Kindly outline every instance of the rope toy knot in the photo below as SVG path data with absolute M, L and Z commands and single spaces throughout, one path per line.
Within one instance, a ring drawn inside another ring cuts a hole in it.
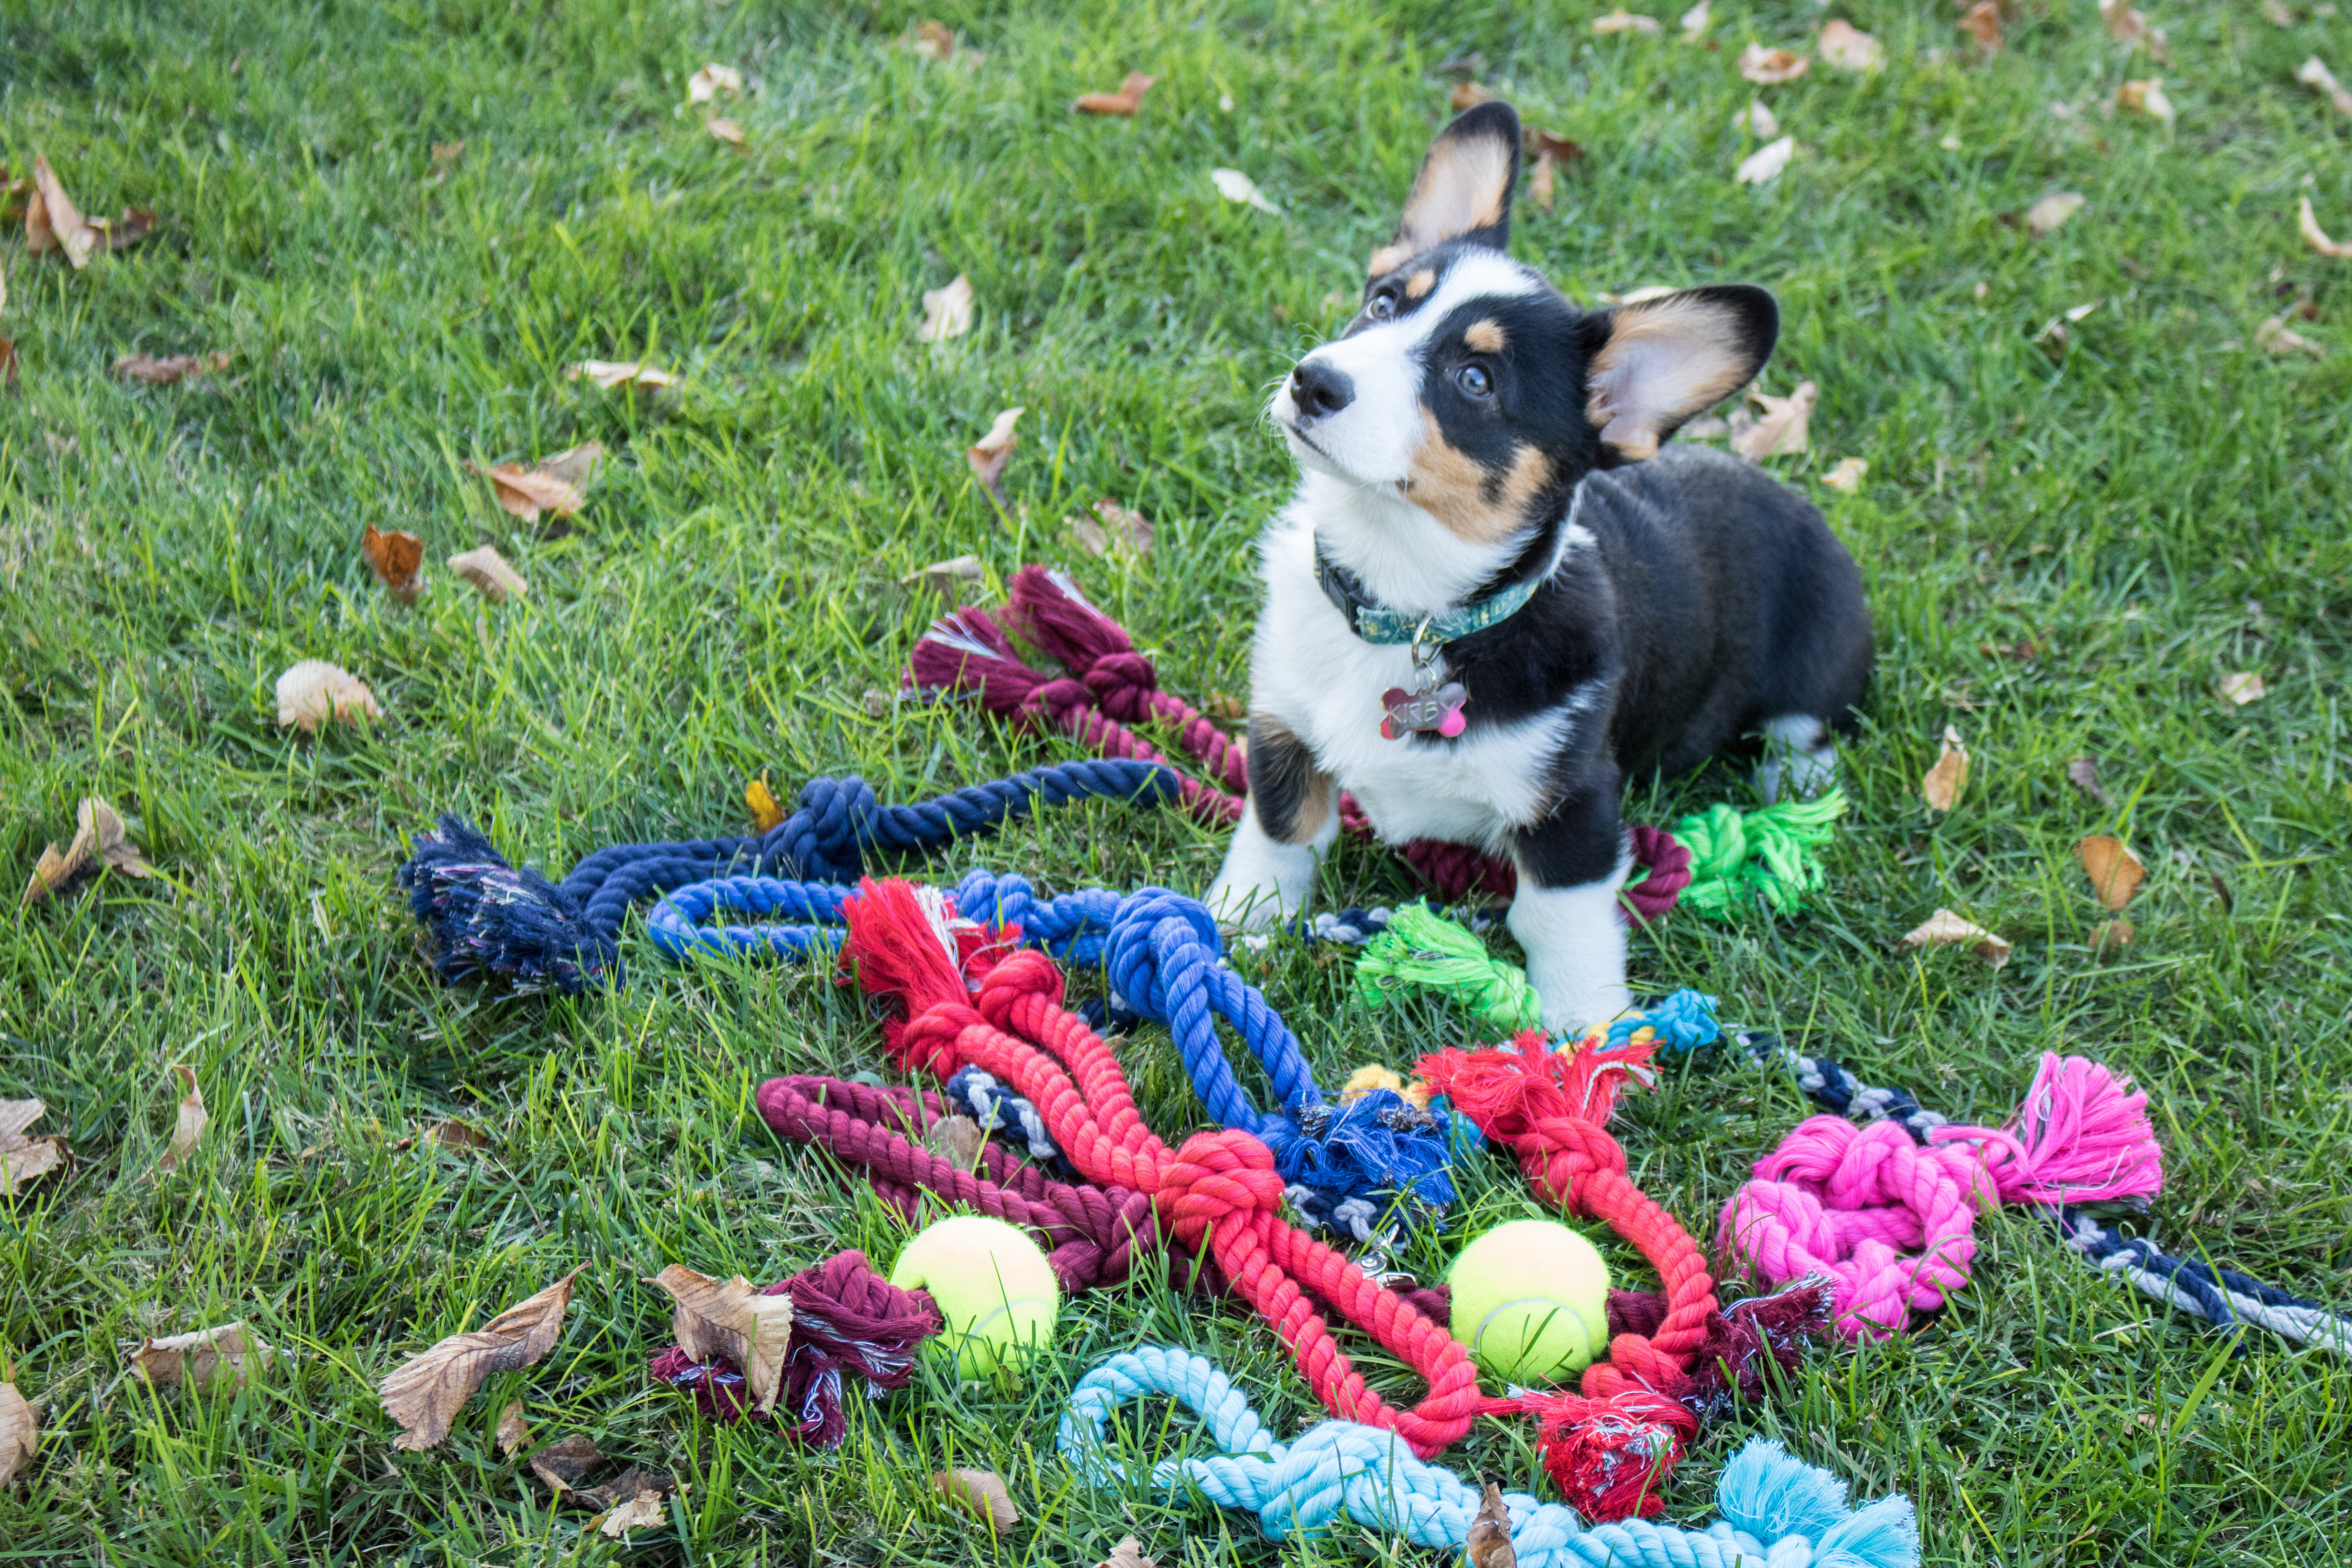
M 849 882 L 857 879 L 863 865 L 863 846 L 870 841 L 880 809 L 877 795 L 863 779 L 816 778 L 803 787 L 797 797 L 798 812 L 773 831 L 770 848 L 783 851 L 808 880 Z
M 1172 959 L 1181 954 L 1202 965 L 1215 962 L 1222 953 L 1222 935 L 1213 915 L 1201 902 L 1164 888 L 1146 887 L 1122 900 L 1112 926 L 1105 957 L 1113 988 L 1129 1006 L 1156 1019 L 1167 1019 L 1171 1009 L 1168 981 Z M 1201 950 L 1198 956 L 1186 953 L 1188 947 Z
M 1150 716 L 1151 697 L 1158 688 L 1156 669 L 1150 660 L 1131 651 L 1106 654 L 1086 671 L 1082 681 L 1104 709 L 1120 721 L 1134 724 Z
M 968 1005 L 950 1002 L 933 1005 L 909 1019 L 886 1021 L 885 1037 L 901 1071 L 926 1072 L 944 1082 L 954 1073 L 961 1061 L 957 1046 L 958 1036 L 978 1017 Z
M 1507 1403 L 1539 1418 L 1538 1448 L 1546 1470 L 1569 1506 L 1591 1521 L 1650 1518 L 1664 1511 L 1660 1490 L 1700 1427 L 1696 1416 L 1677 1402 L 1635 1388 L 1596 1399 L 1576 1395 L 1527 1395 Z
M 1043 682 L 1027 693 L 1021 702 L 1022 711 L 1051 716 L 1093 706 L 1096 695 L 1082 680 L 1067 677 Z
M 1261 1140 L 1245 1133 L 1223 1130 L 1197 1134 L 1187 1140 L 1163 1172 L 1156 1202 L 1163 1225 L 1179 1244 L 1197 1250 L 1209 1228 L 1235 1215 L 1275 1214 L 1283 1201 L 1286 1186 L 1272 1153 Z
M 1576 1207 L 1576 1191 L 1591 1177 L 1602 1174 L 1625 1176 L 1629 1162 L 1622 1145 L 1603 1126 L 1580 1116 L 1546 1117 L 1535 1124 L 1519 1142 L 1523 1172 L 1557 1201 Z
M 1021 949 L 1007 955 L 981 978 L 976 1002 L 981 1016 L 998 1028 L 1006 1030 L 1012 1011 L 1026 998 L 1040 998 L 1049 1008 L 1061 1008 L 1066 988 L 1066 977 L 1048 956 L 1033 949 Z

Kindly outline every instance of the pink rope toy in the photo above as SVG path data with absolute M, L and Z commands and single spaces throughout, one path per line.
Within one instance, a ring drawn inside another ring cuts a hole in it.
M 1835 1328 L 1846 1339 L 1884 1339 L 1904 1330 L 1914 1310 L 1933 1310 L 1969 1281 L 1976 1216 L 2005 1203 L 2078 1204 L 2154 1195 L 2162 1187 L 2160 1152 L 2146 1113 L 2147 1097 L 2104 1066 L 2084 1058 L 2046 1054 L 2023 1104 L 2004 1129 L 1950 1124 L 1933 1129 L 1924 1145 L 1891 1119 L 1859 1126 L 1835 1114 L 1809 1118 L 1754 1166 L 1754 1176 L 1727 1205 L 1719 1223 L 1717 1247 L 1725 1259 L 1776 1283 L 1816 1274 L 1832 1280 Z

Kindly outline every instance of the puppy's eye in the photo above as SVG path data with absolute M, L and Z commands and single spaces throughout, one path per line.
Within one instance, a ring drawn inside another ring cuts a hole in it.
M 1473 364 L 1462 367 L 1455 373 L 1454 378 L 1459 388 L 1467 395 L 1475 399 L 1484 399 L 1492 396 L 1492 384 L 1489 373 L 1481 366 Z
M 1394 313 L 1395 300 L 1392 293 L 1384 291 L 1373 295 L 1366 302 L 1363 312 L 1370 318 L 1376 320 L 1389 319 Z

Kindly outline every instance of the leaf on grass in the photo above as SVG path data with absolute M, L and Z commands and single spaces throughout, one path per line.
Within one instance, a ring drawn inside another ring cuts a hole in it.
M 0 1382 L 0 1486 L 6 1486 L 22 1467 L 33 1458 L 37 1447 L 39 1423 L 37 1413 L 12 1383 Z
M 2296 71 L 2295 81 L 2312 88 L 2326 97 L 2338 112 L 2352 116 L 2352 90 L 2347 90 L 2321 59 L 2315 56 L 2308 58 Z
M 943 1495 L 971 1511 L 974 1515 L 989 1522 L 994 1531 L 1009 1530 L 1021 1520 L 1004 1481 L 993 1472 L 976 1469 L 960 1468 L 936 1473 L 931 1479 L 932 1486 Z
M 944 23 L 927 18 L 916 23 L 905 37 L 906 46 L 922 58 L 943 61 L 952 57 L 958 47 L 957 37 Z
M 1078 97 L 1072 105 L 1073 111 L 1098 115 L 1131 117 L 1139 110 L 1145 95 L 1158 78 L 1139 72 L 1129 72 L 1117 91 L 1091 91 Z
M 2003 39 L 1999 0 L 1977 0 L 1954 25 L 1968 33 L 1974 41 L 1988 52 L 1997 51 L 2002 47 Z
M 2151 37 L 2147 16 L 2130 5 L 2129 0 L 2099 0 L 2099 9 L 2107 31 L 2118 40 L 2136 43 Z M 2160 31 L 2154 35 L 2153 41 L 2160 43 L 2163 36 Z
M 2324 355 L 2326 350 L 2324 345 L 2288 328 L 2285 317 L 2273 316 L 2262 322 L 2253 332 L 2253 340 L 2256 346 L 2273 355 L 2300 351 Z
M 157 1159 L 157 1169 L 167 1172 L 176 1170 L 193 1155 L 210 1120 L 193 1069 L 185 1064 L 174 1064 L 171 1071 L 185 1092 L 176 1106 L 174 1131 L 164 1153 Z
M 1684 42 L 1698 43 L 1709 26 L 1711 19 L 1711 0 L 1698 0 L 1697 4 L 1683 14 L 1679 20 Z
M 2136 931 L 2131 922 L 2122 917 L 2099 924 L 2091 934 L 2094 951 L 2102 956 L 2132 945 L 2136 937 Z
M 2120 912 L 2126 908 L 2147 873 L 2142 860 L 2119 840 L 2108 835 L 2090 835 L 2078 841 L 2074 851 L 2092 883 L 2094 894 L 2109 910 Z
M 450 1335 L 413 1357 L 384 1378 L 379 1389 L 383 1410 L 404 1428 L 392 1446 L 414 1452 L 431 1448 L 446 1438 L 454 1416 L 491 1374 L 530 1366 L 541 1358 L 560 1336 L 578 1268 L 546 1288 L 501 1312 L 478 1330 Z
M 1948 812 L 1953 810 L 1967 782 L 1970 763 L 1969 756 L 1956 727 L 1948 726 L 1943 733 L 1939 758 L 1921 779 L 1920 792 L 1927 804 L 1937 811 Z
M 1524 133 L 1525 144 L 1534 155 L 1534 169 L 1531 177 L 1531 193 L 1543 210 L 1551 210 L 1556 195 L 1556 172 L 1585 157 L 1585 149 L 1571 139 L 1551 131 L 1530 127 Z
M 964 335 L 971 329 L 974 293 L 967 275 L 961 274 L 940 289 L 925 291 L 921 297 L 926 319 L 916 333 L 919 341 L 936 342 Z
M 1796 148 L 1793 135 L 1780 137 L 1741 161 L 1735 173 L 1735 183 L 1764 185 L 1778 177 L 1789 164 Z
M 1465 80 L 1455 85 L 1449 93 L 1449 105 L 1457 112 L 1466 110 L 1492 99 L 1494 95 L 1490 90 L 1474 80 Z
M 19 362 L 17 351 L 14 340 L 0 335 L 0 383 L 11 387 L 16 384 L 19 374 Z M 0 287 L 0 294 L 5 294 L 5 289 Z
M 744 799 L 752 817 L 755 832 L 765 834 L 785 821 L 786 813 L 776 800 L 766 779 L 762 778 L 750 780 L 745 787 Z
M 1508 1515 L 1496 1483 L 1486 1482 L 1480 1508 L 1469 1527 L 1465 1539 L 1465 1559 L 1468 1568 L 1517 1568 L 1516 1552 L 1511 1541 Z
M 477 589 L 489 601 L 499 603 L 528 595 L 527 582 L 492 546 L 486 545 L 446 558 L 447 570 Z
M 955 598 L 957 583 L 981 580 L 984 575 L 984 567 L 977 556 L 965 555 L 929 565 L 900 578 L 902 586 L 918 580 L 945 597 Z
M 740 1275 L 723 1281 L 673 1263 L 649 1281 L 668 1292 L 675 1301 L 671 1331 L 681 1347 L 697 1362 L 730 1361 L 741 1370 L 756 1412 L 764 1416 L 772 1411 L 781 1391 L 793 1315 L 789 1296 L 762 1294 Z
M 1605 36 L 1625 33 L 1636 33 L 1651 37 L 1660 36 L 1663 26 L 1656 18 L 1619 9 L 1592 19 L 1591 29 L 1597 35 Z
M 635 361 L 604 361 L 589 360 L 572 363 L 565 368 L 568 380 L 590 379 L 602 390 L 609 391 L 625 388 L 635 391 L 652 392 L 673 385 L 677 378 L 649 364 Z
M 604 450 L 600 443 L 590 441 L 566 450 L 527 468 L 510 463 L 484 469 L 469 462 L 468 469 L 488 479 L 499 507 L 527 523 L 534 523 L 545 513 L 562 518 L 577 513 L 584 505 L 584 491 L 603 468 Z
M 557 1440 L 530 1456 L 529 1464 L 533 1472 L 560 1498 L 564 1492 L 582 1490 L 587 1479 L 604 1469 L 610 1462 L 585 1434 L 573 1434 Z
M 2024 221 L 2035 237 L 2044 237 L 2067 222 L 2086 204 L 2086 198 L 2074 192 L 2059 192 L 2043 196 L 2026 211 Z
M 2237 672 L 2225 674 L 2219 683 L 2217 692 L 2219 696 L 2236 706 L 2244 706 L 2266 696 L 2266 688 L 2260 672 Z
M 1280 210 L 1265 197 L 1250 177 L 1239 171 L 1228 168 L 1217 168 L 1211 171 L 1212 183 L 1225 199 L 1235 204 L 1246 204 L 1271 214 Z
M 1766 48 L 1762 45 L 1751 43 L 1742 52 L 1738 60 L 1738 73 L 1746 79 L 1761 85 L 1772 85 L 1792 80 L 1804 75 L 1810 68 L 1810 58 L 1785 48 Z
M 157 215 L 152 210 L 125 206 L 117 219 L 111 220 L 91 218 L 85 221 L 95 237 L 97 250 L 109 252 L 118 252 L 131 248 L 152 235 L 158 224 Z
M 1839 461 L 1822 476 L 1822 483 L 1843 494 L 1852 495 L 1859 492 L 1869 469 L 1868 461 L 1858 457 L 1848 457 Z
M 467 145 L 464 139 L 446 142 L 435 142 L 430 144 L 430 161 L 436 168 L 445 169 L 454 166 L 462 160 Z
M 218 350 L 208 353 L 156 358 L 142 353 L 123 354 L 114 361 L 113 371 L 121 378 L 153 386 L 172 385 L 184 379 L 199 378 L 225 368 L 234 357 L 234 350 Z
M 925 1148 L 961 1169 L 970 1170 L 977 1166 L 986 1137 L 974 1118 L 963 1115 L 950 1115 L 935 1120 L 924 1130 L 923 1142 Z
M 1877 39 L 1841 19 L 1832 19 L 1823 26 L 1817 41 L 1821 57 L 1829 66 L 1850 72 L 1869 72 L 1882 69 L 1885 60 L 1885 49 Z
M 45 1103 L 37 1098 L 13 1102 L 0 1102 L 0 1197 L 15 1197 L 22 1185 L 49 1172 L 61 1163 L 65 1152 L 63 1139 L 52 1136 L 27 1138 L 25 1134 L 45 1113 Z
M 1751 99 L 1749 105 L 1733 117 L 1732 128 L 1735 131 L 1747 131 L 1761 140 L 1777 136 L 1780 129 L 1777 115 L 1759 99 Z
M 2074 758 L 2068 766 L 2065 776 L 2069 782 L 2095 802 L 2105 804 L 2107 798 L 2098 778 L 2096 758 L 2087 756 Z
M 294 726 L 307 735 L 330 723 L 382 717 L 382 711 L 368 686 L 340 666 L 327 661 L 303 660 L 286 670 L 275 683 L 278 726 Z
M 2005 939 L 1981 928 L 1948 909 L 1938 907 L 1928 920 L 1901 937 L 1902 945 L 1913 948 L 1936 946 L 1966 945 L 1980 958 L 1997 969 L 2004 966 L 2011 956 L 2012 945 Z
M 1735 428 L 1731 442 L 1734 451 L 1752 461 L 1759 462 L 1768 457 L 1802 453 L 1808 450 L 1810 416 L 1817 402 L 1818 390 L 1814 382 L 1805 380 L 1787 398 L 1777 398 L 1751 390 L 1749 397 L 1764 411 L 1743 429 Z
M 488 1134 L 465 1122 L 455 1119 L 444 1119 L 429 1125 L 418 1134 L 417 1142 L 455 1153 L 475 1153 L 495 1148 L 495 1142 Z
M 502 1457 L 510 1457 L 516 1450 L 528 1445 L 530 1441 L 529 1428 L 524 1418 L 524 1405 L 520 1400 L 510 1403 L 502 1412 L 495 1434 L 495 1440 Z
M 1129 1536 L 1120 1540 L 1114 1547 L 1109 1556 L 1095 1568 L 1157 1568 L 1156 1560 L 1144 1554 L 1138 1537 Z
M 20 902 L 25 905 L 61 892 L 101 865 L 141 879 L 155 874 L 137 845 L 127 839 L 127 826 L 118 812 L 102 798 L 89 797 L 77 802 L 77 831 L 67 850 L 60 855 L 53 841 L 45 848 Z
M 987 432 L 967 450 L 967 462 L 971 472 L 982 486 L 993 491 L 1017 442 L 1014 427 L 1024 408 L 1018 406 L 1000 411 Z
M 740 146 L 745 143 L 745 133 L 738 122 L 729 117 L 714 116 L 706 120 L 706 131 L 713 138 L 726 144 Z
M 1155 540 L 1154 529 L 1143 515 L 1106 497 L 1095 503 L 1092 511 L 1110 543 L 1123 546 L 1138 557 L 1149 557 Z
M 414 604 L 422 591 L 419 579 L 424 544 L 419 537 L 404 531 L 381 531 L 371 523 L 365 525 L 362 542 L 362 553 L 377 579 L 397 601 L 404 604 Z
M 2301 236 L 2308 247 L 2316 253 L 2333 258 L 2352 257 L 2352 241 L 2339 242 L 2331 239 L 2317 223 L 2310 198 L 2305 195 L 2299 200 L 2298 226 Z
M 1553 161 L 1548 153 L 1538 153 L 1530 179 L 1530 193 L 1539 207 L 1548 212 L 1553 208 L 1556 200 L 1557 187 Z
M 223 1384 L 232 1390 L 244 1387 L 252 1370 L 278 1354 L 237 1322 L 161 1339 L 147 1338 L 128 1356 L 131 1371 L 155 1387 L 183 1386 L 201 1392 Z
M 82 269 L 99 246 L 99 235 L 90 227 L 67 193 L 44 155 L 36 152 L 32 172 L 33 188 L 26 212 L 27 250 L 37 255 L 54 249 L 62 251 L 74 269 Z
M 715 62 L 708 63 L 691 75 L 688 82 L 689 102 L 710 102 L 721 94 L 733 95 L 742 92 L 743 79 L 740 71 L 734 68 Z
M 2176 119 L 2176 111 L 2163 89 L 2163 78 L 2126 80 L 2117 89 L 2116 103 L 2118 110 L 2125 112 L 2137 113 L 2168 123 Z
M 646 1488 L 627 1500 L 617 1504 L 592 1521 L 606 1538 L 624 1539 L 631 1530 L 660 1527 L 668 1521 L 662 1492 Z

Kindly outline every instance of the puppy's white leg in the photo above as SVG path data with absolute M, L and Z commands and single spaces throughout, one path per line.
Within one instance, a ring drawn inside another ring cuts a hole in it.
M 1538 993 L 1546 1029 L 1577 1030 L 1613 1018 L 1632 1004 L 1626 979 L 1626 930 L 1618 910 L 1617 895 L 1631 861 L 1601 881 L 1558 889 L 1536 886 L 1523 874 L 1507 920 L 1509 928 L 1527 952 L 1528 977 Z
M 1817 716 L 1791 713 L 1769 719 L 1761 728 L 1764 740 L 1763 758 L 1755 770 L 1754 782 L 1768 805 L 1778 800 L 1784 783 L 1799 798 L 1813 798 L 1837 786 L 1839 775 L 1834 743 L 1829 729 Z
M 1219 923 L 1229 930 L 1256 930 L 1300 911 L 1311 891 L 1319 859 L 1336 839 L 1339 824 L 1334 812 L 1308 841 L 1286 844 L 1269 834 L 1260 821 L 1255 799 L 1247 803 L 1223 866 L 1205 901 Z

